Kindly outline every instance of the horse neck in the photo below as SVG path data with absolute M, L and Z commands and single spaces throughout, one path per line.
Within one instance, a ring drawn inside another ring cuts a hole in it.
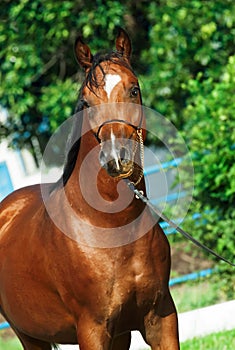
M 99 161 L 100 146 L 92 131 L 88 131 L 81 138 L 80 146 L 75 166 L 70 178 L 65 187 L 65 190 L 70 203 L 72 203 L 74 209 L 79 213 L 87 213 L 93 221 L 98 217 L 100 225 L 104 221 L 106 225 L 113 225 L 114 216 L 117 221 L 127 220 L 127 216 L 130 221 L 137 217 L 144 207 L 143 203 L 135 198 L 125 182 L 122 180 L 117 180 L 109 176 L 105 169 L 101 168 Z M 142 180 L 139 186 L 144 190 L 144 180 Z

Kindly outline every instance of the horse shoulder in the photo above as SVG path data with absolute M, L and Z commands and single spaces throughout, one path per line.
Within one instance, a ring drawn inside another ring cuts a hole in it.
M 147 291 L 149 287 L 150 295 L 154 290 L 161 293 L 168 288 L 168 281 L 169 277 L 171 260 L 170 253 L 170 248 L 168 240 L 158 223 L 156 223 L 148 233 L 137 242 L 137 248 L 134 260 L 133 261 L 135 273 L 135 279 L 137 286 L 140 290 L 143 290 L 143 294 L 147 295 Z
M 0 204 L 0 239 L 8 230 L 12 225 L 16 225 L 20 220 L 26 220 L 26 217 L 31 218 L 34 212 L 35 212 L 39 209 L 42 204 L 40 185 L 33 185 L 31 186 L 25 187 L 17 190 L 13 192 L 4 199 Z

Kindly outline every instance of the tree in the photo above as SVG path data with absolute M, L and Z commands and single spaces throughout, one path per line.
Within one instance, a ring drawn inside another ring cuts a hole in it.
M 1 82 L 0 93 L 1 105 L 8 110 L 9 116 L 7 123 L 1 126 L 1 136 L 11 135 L 12 145 L 20 148 L 27 145 L 32 148 L 32 139 L 36 137 L 43 151 L 51 132 L 69 116 L 73 114 L 78 94 L 81 73 L 74 58 L 73 45 L 76 37 L 79 33 L 89 40 L 89 44 L 95 49 L 100 49 L 109 45 L 108 40 L 112 37 L 115 26 L 122 24 L 122 19 L 124 15 L 125 6 L 116 1 L 106 1 L 87 2 L 70 0 L 66 1 L 40 0 L 2 1 L 0 7 L 1 18 L 0 25 L 0 40 L 2 48 L 0 53 L 1 73 Z
M 148 13 L 148 18 L 151 25 L 149 29 L 150 45 L 150 49 L 142 51 L 142 61 L 145 61 L 149 69 L 143 77 L 144 95 L 144 99 L 146 104 L 156 109 L 161 113 L 169 118 L 181 129 L 186 121 L 182 116 L 183 110 L 186 106 L 188 97 L 190 97 L 190 91 L 184 88 L 190 79 L 195 78 L 200 71 L 201 77 L 201 82 L 209 77 L 218 79 L 224 66 L 227 62 L 228 57 L 234 53 L 234 36 L 235 26 L 234 22 L 235 10 L 235 5 L 232 0 L 218 1 L 206 1 L 196 0 L 188 1 L 166 0 L 159 0 L 161 1 L 151 2 Z
M 213 78 L 209 78 L 201 82 L 201 74 L 188 82 L 187 88 L 190 94 L 190 98 L 187 106 L 184 111 L 184 118 L 188 121 L 184 128 L 184 136 L 189 144 L 193 160 L 195 172 L 195 185 L 194 198 L 191 208 L 190 213 L 200 213 L 201 217 L 196 224 L 191 220 L 189 214 L 184 226 L 190 230 L 194 229 L 194 237 L 208 245 L 221 255 L 229 260 L 234 262 L 235 241 L 235 214 L 234 210 L 235 196 L 235 102 L 234 98 L 235 84 L 235 55 L 228 57 L 228 62 L 223 68 L 219 79 Z M 224 285 L 227 289 L 230 296 L 234 296 L 234 277 L 233 270 L 225 264 L 220 264 L 224 274 Z M 232 280 L 232 284 L 227 282 Z
M 74 42 L 78 34 L 82 34 L 93 50 L 112 49 L 109 44 L 114 42 L 115 27 L 120 26 L 126 27 L 133 39 L 134 47 L 134 56 L 139 58 L 141 49 L 147 45 L 147 34 L 148 22 L 143 18 L 148 8 L 146 0 L 142 0 L 137 3 L 133 0 L 128 2 L 114 0 L 110 1 L 100 0 L 93 1 L 73 0 L 60 1 L 46 0 L 23 0 L 17 1 L 3 0 L 0 5 L 0 40 L 2 48 L 0 53 L 1 75 L 0 97 L 2 106 L 7 109 L 9 116 L 6 123 L 2 124 L 0 130 L 0 137 L 10 136 L 11 146 L 18 148 L 27 146 L 33 150 L 32 139 L 38 141 L 42 152 L 48 139 L 53 131 L 68 117 L 73 114 L 75 107 L 79 89 L 83 76 L 74 58 L 73 49 Z M 137 68 L 142 69 L 142 65 L 140 62 Z

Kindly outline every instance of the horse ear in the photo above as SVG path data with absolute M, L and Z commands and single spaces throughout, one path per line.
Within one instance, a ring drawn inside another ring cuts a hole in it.
M 83 41 L 82 37 L 80 35 L 76 40 L 74 48 L 75 48 L 75 54 L 78 62 L 81 66 L 83 68 L 86 70 L 87 70 L 91 67 L 93 58 L 93 56 L 91 53 L 90 49 Z
M 132 50 L 131 41 L 128 34 L 127 33 L 124 29 L 120 28 L 118 28 L 118 34 L 116 40 L 116 48 L 119 53 L 129 62 L 130 60 L 131 52 Z

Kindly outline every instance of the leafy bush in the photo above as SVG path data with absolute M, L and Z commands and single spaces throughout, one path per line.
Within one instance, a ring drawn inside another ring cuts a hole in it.
M 201 218 L 195 223 L 188 219 L 185 223 L 189 230 L 194 232 L 194 237 L 202 241 L 228 260 L 235 262 L 234 254 L 235 250 L 235 213 L 234 209 L 235 199 L 235 102 L 234 98 L 235 84 L 235 56 L 230 56 L 227 63 L 223 69 L 219 79 L 211 78 L 201 81 L 201 74 L 198 74 L 197 79 L 191 79 L 185 87 L 191 95 L 184 113 L 185 124 L 184 129 L 184 136 L 189 146 L 193 159 L 195 174 L 195 183 L 194 198 L 191 208 L 191 213 L 200 212 Z M 226 286 L 228 279 L 233 279 L 234 269 L 230 268 L 226 264 L 221 264 L 221 268 L 228 272 L 223 277 Z M 234 289 L 227 292 L 234 294 Z
M 34 0 L 17 2 L 5 1 L 0 2 L 0 37 L 1 49 L 0 53 L 1 75 L 0 93 L 1 105 L 9 112 L 9 117 L 4 126 L 0 125 L 0 138 L 10 135 L 11 145 L 20 148 L 27 146 L 32 147 L 31 138 L 37 138 L 43 152 L 50 134 L 75 110 L 78 86 L 78 80 L 81 84 L 79 68 L 74 56 L 73 49 L 75 39 L 80 33 L 85 37 L 93 49 L 98 50 L 110 46 L 108 39 L 113 39 L 113 29 L 121 23 L 126 7 L 115 0 L 105 2 L 99 0 L 95 2 L 87 1 L 85 7 L 82 1 L 67 0 L 62 2 Z
M 181 129 L 184 122 L 182 118 L 182 109 L 184 109 L 187 103 L 187 99 L 190 95 L 190 91 L 182 89 L 182 84 L 187 84 L 189 79 L 195 79 L 199 71 L 203 80 L 209 77 L 219 77 L 228 57 L 234 53 L 234 39 L 235 29 L 234 25 L 235 7 L 234 2 L 229 0 L 221 1 L 204 1 L 198 0 L 186 1 L 162 0 L 149 3 L 148 18 L 151 25 L 149 31 L 149 35 L 150 47 L 142 52 L 142 60 L 149 67 L 143 76 L 144 96 L 144 102 L 172 120 Z

